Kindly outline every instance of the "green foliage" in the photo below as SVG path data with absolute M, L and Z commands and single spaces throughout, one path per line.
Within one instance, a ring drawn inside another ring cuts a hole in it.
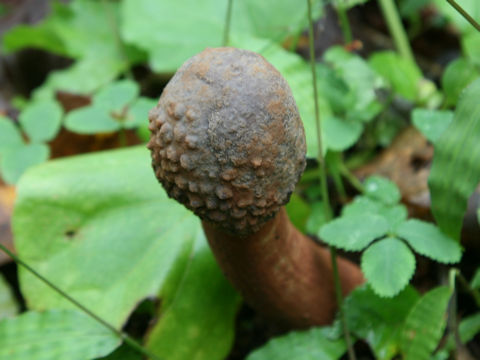
M 121 10 L 123 22 L 122 35 L 125 40 L 138 46 L 147 51 L 150 56 L 149 63 L 156 72 L 165 73 L 174 72 L 185 60 L 208 47 L 221 46 L 227 7 L 227 3 L 222 0 L 206 0 L 200 4 L 194 0 L 165 1 L 149 0 L 124 0 Z M 275 1 L 271 0 L 265 1 L 246 0 L 233 3 L 231 29 L 232 39 L 239 35 L 251 38 L 274 40 L 280 42 L 289 36 L 299 33 L 305 26 L 307 21 L 306 12 L 307 6 L 306 2 L 292 2 L 287 0 Z M 159 21 L 158 14 L 170 14 Z M 192 32 L 192 24 L 196 25 Z
M 380 296 L 392 297 L 401 291 L 409 282 L 415 270 L 415 257 L 405 243 L 398 239 L 389 237 L 374 243 L 365 251 L 362 257 L 362 270 L 373 289 Z
M 391 51 L 386 51 L 382 52 L 377 52 L 372 55 L 369 60 L 370 66 L 387 81 L 394 91 L 396 93 L 411 101 L 417 101 L 420 82 L 422 78 L 421 72 L 416 65 L 397 54 Z
M 325 242 L 330 245 L 349 251 L 357 251 L 362 250 L 369 245 L 372 241 L 385 235 L 389 228 L 388 222 L 381 216 L 374 214 L 365 213 L 360 215 L 340 217 L 329 222 L 320 229 L 318 236 Z
M 452 292 L 448 287 L 438 287 L 428 292 L 419 299 L 408 315 L 402 333 L 402 350 L 405 360 L 429 360 L 431 354 L 436 347 L 441 337 L 446 324 L 446 317 L 445 315 Z
M 471 281 L 471 282 L 470 286 L 474 289 L 480 289 L 480 268 L 478 268 L 473 277 Z
M 16 301 L 12 291 L 9 285 L 0 273 L 0 322 L 2 318 L 10 317 L 16 315 L 19 309 Z
M 348 326 L 353 335 L 366 341 L 378 359 L 387 360 L 391 359 L 400 352 L 401 335 L 405 320 L 410 311 L 418 300 L 419 296 L 416 290 L 409 286 L 393 298 L 383 298 L 378 296 L 367 286 L 363 286 L 354 290 L 345 300 L 344 305 L 346 316 Z
M 164 319 L 174 332 L 178 330 L 170 317 L 176 312 L 185 310 L 182 305 L 195 304 L 191 287 L 214 290 L 205 292 L 198 308 L 191 305 L 189 328 L 201 328 L 209 318 L 218 319 L 216 327 L 224 332 L 200 332 L 201 341 L 207 343 L 211 341 L 230 343 L 234 310 L 237 306 L 237 298 L 209 255 L 201 251 L 199 222 L 192 213 L 167 197 L 152 173 L 148 152 L 142 148 L 130 148 L 50 162 L 29 172 L 19 183 L 17 205 L 15 209 L 13 226 L 18 254 L 26 261 L 63 290 L 119 329 L 140 300 L 165 292 L 170 299 L 175 299 Z M 34 310 L 73 308 L 71 304 L 26 271 L 20 271 L 21 288 L 30 308 Z M 185 277 L 182 286 L 172 287 L 172 271 L 184 273 Z M 211 354 L 212 358 L 223 358 L 224 353 Z M 220 346 L 211 348 L 226 352 L 225 347 Z M 190 265 L 196 273 L 189 272 Z M 204 278 L 204 272 L 212 275 Z
M 396 204 L 400 200 L 401 196 L 400 192 L 396 184 L 391 181 L 390 180 L 380 176 L 371 176 L 366 180 L 364 185 L 365 191 L 365 195 L 386 205 L 391 205 Z
M 30 103 L 24 108 L 19 117 L 19 121 L 24 131 L 32 142 L 46 142 L 52 140 L 57 134 L 60 128 L 63 113 L 62 109 L 58 103 L 52 100 L 44 100 Z
M 345 342 L 342 340 L 331 340 L 329 337 L 331 330 L 330 328 L 313 328 L 306 331 L 290 332 L 289 334 L 270 340 L 266 345 L 250 354 L 246 360 L 269 360 L 273 359 L 280 360 L 289 360 L 293 359 L 300 360 L 314 360 L 318 359 L 327 360 L 335 360 L 340 358 L 346 350 Z
M 121 340 L 105 327 L 81 312 L 70 310 L 51 310 L 40 313 L 36 312 L 27 312 L 15 318 L 0 320 L 0 358 L 11 360 L 32 360 L 55 359 L 84 360 L 106 355 L 118 346 Z
M 398 229 L 397 234 L 408 242 L 413 249 L 420 254 L 433 259 L 439 262 L 446 263 L 455 263 L 461 260 L 461 247 L 456 241 L 442 233 L 439 228 L 430 223 L 428 223 L 415 219 L 410 219 L 399 226 Z
M 464 58 L 459 58 L 449 63 L 442 76 L 442 88 L 446 98 L 445 101 L 446 106 L 451 106 L 456 105 L 460 97 L 461 92 L 471 83 L 480 76 L 480 70 L 470 61 Z
M 52 72 L 43 86 L 35 91 L 35 97 L 52 97 L 55 90 L 60 90 L 83 93 L 88 93 L 113 80 L 133 63 L 140 59 L 138 52 L 129 51 L 121 46 L 115 33 L 115 27 L 119 22 L 119 3 L 107 1 L 77 0 L 69 4 L 54 2 L 52 13 L 42 22 L 35 26 L 18 25 L 4 35 L 3 42 L 4 49 L 10 52 L 19 50 L 28 47 L 36 47 L 76 59 L 76 63 L 68 69 Z
M 453 111 L 422 109 L 423 108 L 418 108 L 413 110 L 412 115 L 412 121 L 415 126 L 430 142 L 435 143 L 440 137 L 453 120 L 454 116 Z
M 12 148 L 4 152 L 1 161 L 0 173 L 2 174 L 2 178 L 8 183 L 12 184 L 16 183 L 24 172 L 29 168 L 35 165 L 37 165 L 45 161 L 49 158 L 49 148 L 44 144 L 24 144 Z
M 451 6 L 447 1 L 439 0 L 433 0 L 434 4 L 436 5 L 443 15 L 447 17 L 447 19 L 453 23 L 457 28 L 463 32 L 471 32 L 474 30 L 469 22 Z M 475 19 L 480 19 L 480 3 L 476 0 L 462 0 L 461 3 L 462 8 L 471 16 Z
M 123 128 L 129 129 L 147 124 L 148 111 L 156 105 L 156 101 L 148 98 L 138 98 L 139 92 L 138 84 L 130 80 L 123 80 L 109 84 L 93 96 L 93 105 L 84 107 L 72 111 L 68 114 L 65 120 L 65 124 L 66 128 L 77 133 L 88 134 L 102 133 L 118 131 Z
M 7 117 L 0 116 L 0 156 L 4 155 L 5 152 L 12 148 L 20 146 L 23 144 L 23 141 L 19 130 L 10 119 L 6 118 Z
M 429 186 L 431 194 L 432 211 L 441 230 L 450 237 L 458 239 L 462 225 L 463 217 L 467 207 L 467 201 L 480 180 L 480 164 L 477 160 L 480 156 L 480 145 L 477 140 L 480 136 L 480 104 L 478 100 L 480 96 L 480 78 L 467 88 L 460 100 L 456 110 L 454 120 L 435 144 L 435 154 L 429 179 Z
M 469 316 L 465 318 L 460 322 L 459 329 L 459 334 L 461 341 L 465 344 L 472 340 L 480 331 L 480 313 L 476 313 L 476 314 Z
M 239 299 L 234 290 L 227 285 L 209 249 L 203 234 L 200 234 L 193 247 L 184 258 L 183 262 L 172 271 L 169 280 L 164 286 L 160 294 L 162 301 L 161 317 L 155 326 L 150 330 L 147 341 L 147 347 L 155 354 L 163 358 L 171 360 L 222 360 L 228 353 L 232 345 L 234 337 L 234 321 Z

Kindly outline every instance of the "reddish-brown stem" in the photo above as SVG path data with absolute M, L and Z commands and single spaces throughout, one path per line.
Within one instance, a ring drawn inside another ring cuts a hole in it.
M 238 289 L 249 304 L 267 317 L 289 328 L 301 329 L 316 325 L 324 325 L 332 322 L 336 308 L 336 301 L 330 253 L 311 239 L 299 232 L 291 223 L 283 206 L 278 214 L 257 232 L 249 236 L 242 237 L 227 233 L 208 222 L 202 222 L 207 237 L 214 254 L 220 266 L 231 283 Z M 345 259 L 338 258 L 338 266 L 344 295 L 363 282 L 363 277 L 358 267 Z

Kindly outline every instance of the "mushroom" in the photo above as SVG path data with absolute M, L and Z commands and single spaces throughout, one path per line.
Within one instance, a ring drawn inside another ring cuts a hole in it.
M 228 47 L 208 49 L 194 56 L 185 62 L 166 86 L 157 105 L 149 114 L 151 137 L 149 144 L 155 174 L 170 196 L 200 216 L 207 239 L 216 258 L 225 275 L 250 305 L 267 317 L 289 328 L 303 328 L 330 323 L 335 313 L 336 303 L 331 260 L 329 251 L 297 230 L 289 220 L 284 206 L 288 201 L 305 167 L 305 134 L 295 101 L 287 83 L 278 71 L 261 56 L 253 52 Z M 363 281 L 359 267 L 340 257 L 338 264 L 343 293 L 347 293 Z

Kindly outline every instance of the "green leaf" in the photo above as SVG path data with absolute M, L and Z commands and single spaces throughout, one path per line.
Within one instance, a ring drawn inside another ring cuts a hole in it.
M 306 331 L 289 332 L 289 334 L 270 340 L 267 344 L 251 353 L 246 360 L 289 360 L 293 359 L 298 360 L 335 360 L 340 358 L 346 351 L 346 345 L 342 339 L 336 340 L 329 339 L 330 328 L 313 328 Z
M 65 127 L 71 131 L 82 134 L 89 134 L 113 132 L 119 130 L 121 127 L 120 123 L 111 117 L 105 109 L 93 105 L 74 110 L 68 113 L 65 122 Z
M 127 42 L 132 43 L 146 50 L 150 56 L 150 63 L 154 71 L 162 73 L 174 72 L 184 61 L 208 47 L 220 46 L 222 41 L 227 3 L 222 0 L 205 0 L 200 3 L 194 0 L 161 1 L 153 0 L 125 0 L 122 5 L 122 36 Z M 308 5 L 304 2 L 292 2 L 288 0 L 267 0 L 259 2 L 255 0 L 246 0 L 233 3 L 233 14 L 230 31 L 232 38 L 238 35 L 268 39 L 273 39 L 277 42 L 281 42 L 288 36 L 302 30 L 307 25 L 306 10 Z M 169 14 L 159 21 L 158 14 Z M 192 31 L 191 24 L 195 24 L 195 31 Z
M 189 252 L 201 231 L 198 219 L 189 211 L 169 198 L 156 180 L 150 165 L 151 161 L 148 151 L 142 147 L 79 156 L 50 162 L 31 171 L 18 185 L 17 201 L 13 218 L 13 226 L 16 248 L 20 257 L 63 290 L 115 326 L 120 328 L 138 302 L 147 297 L 159 294 L 172 270 L 181 263 L 186 264 Z M 20 281 L 22 293 L 31 309 L 72 308 L 71 304 L 26 272 L 20 271 Z M 199 306 L 198 312 L 206 311 Z
M 361 215 L 351 216 L 337 218 L 323 226 L 317 235 L 326 243 L 335 247 L 350 251 L 359 251 L 363 249 L 374 240 L 383 236 L 388 232 L 389 225 L 383 217 L 373 214 L 365 214 Z
M 480 76 L 480 72 L 476 66 L 472 64 L 472 62 L 464 58 L 459 58 L 449 63 L 442 76 L 442 86 L 446 99 L 446 106 L 452 106 L 457 104 L 461 93 L 467 86 Z
M 382 204 L 381 202 L 366 196 L 356 196 L 354 200 L 342 209 L 342 216 L 349 217 L 347 216 L 352 216 L 368 214 L 375 214 L 384 218 L 389 224 L 389 230 L 395 234 L 397 227 L 407 219 L 408 212 L 404 205 L 394 205 L 394 206 Z
M 473 30 L 472 26 L 460 13 L 447 2 L 443 0 L 433 0 L 434 3 L 439 10 L 441 10 L 441 13 L 447 17 L 457 28 L 463 32 L 469 32 Z M 462 0 L 461 3 L 462 8 L 471 16 L 475 19 L 480 20 L 480 5 L 477 0 Z
M 331 65 L 339 76 L 346 83 L 350 89 L 350 94 L 349 107 L 347 117 L 352 120 L 357 120 L 366 122 L 370 121 L 380 112 L 383 107 L 378 101 L 375 91 L 379 88 L 384 85 L 384 81 L 371 67 L 365 60 L 358 56 L 348 52 L 340 46 L 334 46 L 327 51 L 324 56 L 325 61 Z
M 468 59 L 472 61 L 472 63 L 476 65 L 480 65 L 480 34 L 475 31 L 471 31 L 462 37 L 462 47 L 465 54 Z
M 392 298 L 382 298 L 375 294 L 369 286 L 363 286 L 354 290 L 345 300 L 344 304 L 347 324 L 351 332 L 357 337 L 365 340 L 369 345 L 378 359 L 389 360 L 399 353 L 400 347 L 400 337 L 404 322 L 411 309 L 420 297 L 414 287 L 408 286 L 396 296 Z
M 174 280 L 166 284 L 160 295 L 162 302 L 159 321 L 151 330 L 148 336 L 147 347 L 154 353 L 163 358 L 171 360 L 188 360 L 192 359 L 201 360 L 222 360 L 227 356 L 234 339 L 234 321 L 240 298 L 227 282 L 218 267 L 210 251 L 203 234 L 199 234 L 192 249 L 184 257 L 186 264 L 177 267 L 177 271 L 170 278 Z
M 144 356 L 136 350 L 129 346 L 124 343 L 113 352 L 105 357 L 102 357 L 95 360 L 144 360 Z
M 463 94 L 456 110 L 454 120 L 435 144 L 435 153 L 429 180 L 429 185 L 431 196 L 431 209 L 439 226 L 447 235 L 458 240 L 462 224 L 464 214 L 467 208 L 467 201 L 480 181 L 480 162 L 476 160 L 480 157 L 480 144 L 478 140 L 480 136 L 480 89 L 480 78 L 467 88 Z
M 305 229 L 307 220 L 311 214 L 312 210 L 309 204 L 297 194 L 293 193 L 289 201 L 286 206 L 287 213 L 289 218 L 296 228 L 303 232 Z
M 434 110 L 417 108 L 413 110 L 412 115 L 412 121 L 415 126 L 430 142 L 435 143 L 440 137 L 451 123 L 454 117 L 454 113 L 451 111 Z
M 475 273 L 471 281 L 471 282 L 470 286 L 474 289 L 480 289 L 480 268 L 478 268 Z
M 415 219 L 411 219 L 401 224 L 398 228 L 397 235 L 405 239 L 416 252 L 439 262 L 446 263 L 455 263 L 460 261 L 462 254 L 461 246 L 456 241 L 442 233 L 439 228 L 432 224 Z
M 354 145 L 361 135 L 363 130 L 363 127 L 361 123 L 357 121 L 347 120 L 340 119 L 336 117 L 331 116 L 324 118 L 322 123 L 324 134 L 327 144 L 327 148 L 336 151 L 342 151 L 347 149 Z
M 17 314 L 19 308 L 12 291 L 10 287 L 4 278 L 2 274 L 0 274 L 0 321 L 4 318 L 13 316 Z
M 8 118 L 4 117 L 0 115 L 0 156 L 4 154 L 4 152 L 12 148 L 20 146 L 23 144 L 23 141 L 20 133 L 18 127 L 14 125 L 13 121 Z
M 49 74 L 45 83 L 34 91 L 34 99 L 53 99 L 56 91 L 63 91 L 80 94 L 90 94 L 102 86 L 107 84 L 112 81 L 122 72 L 127 68 L 126 63 L 120 61 L 116 58 L 101 56 L 90 55 L 85 58 L 79 60 L 67 69 L 54 71 Z
M 10 184 L 15 184 L 22 175 L 28 168 L 46 161 L 49 157 L 49 148 L 44 144 L 26 144 L 12 149 L 5 153 L 1 163 L 1 173 L 4 180 Z
M 71 310 L 51 310 L 42 313 L 34 312 L 28 312 L 11 319 L 0 320 L 0 358 L 11 360 L 34 360 L 57 359 L 82 360 L 106 355 L 115 349 L 120 343 L 120 339 L 108 329 L 83 313 Z
M 382 52 L 376 52 L 370 57 L 369 62 L 370 66 L 378 73 L 387 80 L 395 92 L 401 95 L 408 100 L 414 101 L 417 97 L 419 87 L 419 83 L 422 78 L 421 72 L 415 63 L 411 62 L 392 51 L 384 51 Z
M 157 100 L 152 99 L 143 97 L 141 97 L 132 104 L 129 108 L 126 119 L 123 123 L 124 127 L 129 129 L 137 127 L 144 125 L 148 125 L 148 114 L 151 109 L 156 106 Z
M 104 109 L 108 111 L 116 111 L 121 112 L 123 108 L 135 100 L 138 96 L 139 92 L 139 88 L 137 84 L 131 80 L 127 79 L 108 84 L 108 85 L 101 89 L 98 93 L 94 95 L 93 99 L 94 105 Z
M 439 287 L 430 291 L 421 297 L 410 312 L 405 322 L 402 334 L 402 349 L 406 360 L 429 360 L 432 352 L 436 348 L 441 337 L 446 324 L 446 311 L 451 294 L 451 290 L 447 287 Z
M 325 207 L 323 202 L 317 201 L 312 204 L 311 209 L 311 213 L 306 222 L 305 227 L 305 231 L 310 234 L 317 234 L 322 226 L 327 223 L 327 216 L 325 212 Z
M 480 312 L 475 314 L 467 317 L 462 320 L 459 325 L 459 332 L 460 338 L 463 344 L 465 344 L 472 340 L 480 331 Z
M 59 130 L 61 125 L 62 112 L 62 108 L 56 101 L 50 100 L 44 100 L 31 103 L 22 111 L 19 117 L 19 121 L 22 127 L 32 142 L 46 142 L 51 140 L 55 137 Z
M 401 240 L 394 238 L 385 238 L 373 244 L 363 253 L 361 265 L 362 270 L 374 292 L 383 297 L 392 297 L 399 293 L 408 283 L 413 275 L 415 268 L 415 257 L 411 251 Z
M 385 204 L 390 205 L 398 203 L 401 197 L 400 191 L 395 183 L 388 179 L 383 177 L 374 175 L 367 178 L 364 185 L 365 189 L 365 195 L 371 198 L 379 201 Z

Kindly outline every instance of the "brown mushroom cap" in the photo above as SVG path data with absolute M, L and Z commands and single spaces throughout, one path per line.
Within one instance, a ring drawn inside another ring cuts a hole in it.
M 203 219 L 214 223 L 228 231 L 243 235 L 255 232 L 287 202 L 305 167 L 305 154 L 306 150 L 304 130 L 291 90 L 281 74 L 260 55 L 249 51 L 232 48 L 215 48 L 206 50 L 186 61 L 166 86 L 156 107 L 149 114 L 151 137 L 148 147 L 151 151 L 153 168 L 158 179 L 163 185 L 169 196 L 176 199 Z

